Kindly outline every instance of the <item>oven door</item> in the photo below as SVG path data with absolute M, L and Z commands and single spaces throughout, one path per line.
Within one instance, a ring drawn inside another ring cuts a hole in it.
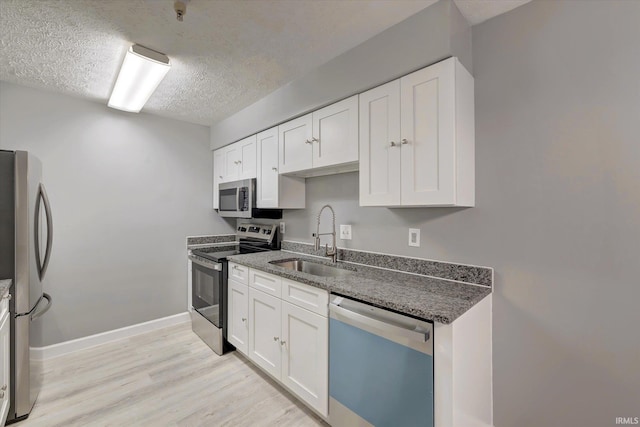
M 223 264 L 204 260 L 190 256 L 192 263 L 192 307 L 196 311 L 203 317 L 218 328 L 222 328 L 224 320 L 222 311 L 224 278 L 225 274 Z

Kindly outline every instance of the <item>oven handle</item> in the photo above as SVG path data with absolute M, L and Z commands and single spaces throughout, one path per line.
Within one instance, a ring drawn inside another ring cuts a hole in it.
M 201 266 L 207 268 L 218 271 L 222 271 L 222 265 L 221 263 L 209 262 L 203 260 L 195 257 L 194 255 L 188 255 L 189 260 L 196 264 Z

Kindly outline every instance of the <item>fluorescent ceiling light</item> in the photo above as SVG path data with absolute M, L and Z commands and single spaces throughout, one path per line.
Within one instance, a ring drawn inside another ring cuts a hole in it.
M 165 55 L 139 45 L 133 45 L 127 52 L 111 96 L 108 103 L 109 107 L 129 112 L 139 112 L 170 69 L 170 63 L 169 58 Z

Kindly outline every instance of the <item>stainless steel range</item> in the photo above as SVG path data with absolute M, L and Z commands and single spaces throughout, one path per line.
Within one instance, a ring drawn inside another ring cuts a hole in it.
M 233 255 L 275 250 L 279 249 L 279 243 L 278 229 L 276 225 L 242 224 L 237 228 L 238 245 L 236 250 L 228 251 L 217 251 L 213 248 L 193 249 L 188 258 L 192 261 L 192 308 L 191 315 L 193 331 L 219 355 L 235 348 L 227 342 L 227 291 L 228 263 L 226 257 Z

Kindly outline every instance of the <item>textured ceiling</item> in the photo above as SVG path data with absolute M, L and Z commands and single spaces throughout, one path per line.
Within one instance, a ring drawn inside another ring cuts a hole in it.
M 190 0 L 183 23 L 176 20 L 172 0 L 0 0 L 0 80 L 74 95 L 106 103 L 114 83 L 125 52 L 131 44 L 137 43 L 164 53 L 171 58 L 172 68 L 144 108 L 145 112 L 207 125 L 226 117 L 389 27 L 432 4 L 437 0 Z M 461 11 L 473 25 L 518 6 L 529 0 L 455 0 Z

